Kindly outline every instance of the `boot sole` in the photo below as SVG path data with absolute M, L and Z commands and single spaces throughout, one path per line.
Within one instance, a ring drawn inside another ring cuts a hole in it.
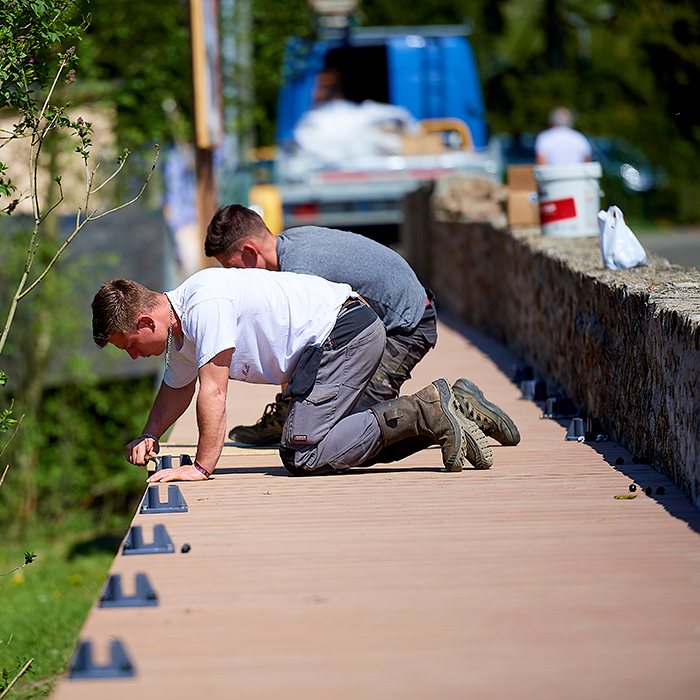
M 466 460 L 473 465 L 475 469 L 489 469 L 493 463 L 493 456 L 492 451 L 486 436 L 476 423 L 460 415 L 460 420 L 462 425 L 463 443 L 466 447 Z
M 476 410 L 488 416 L 497 427 L 495 431 L 491 432 L 484 431 L 504 446 L 516 446 L 520 441 L 520 433 L 511 418 L 496 405 L 488 401 L 481 390 L 471 381 L 461 378 L 455 382 L 453 390 L 458 402 L 461 393 L 466 394 Z M 470 420 L 469 416 L 465 416 Z
M 476 424 L 465 418 L 448 382 L 443 378 L 432 383 L 439 392 L 441 408 L 452 424 L 455 438 L 455 448 L 452 455 L 447 459 L 443 458 L 443 464 L 448 471 L 457 472 L 461 471 L 466 461 L 470 463 L 476 468 L 481 469 L 489 468 L 493 462 L 491 450 L 485 435 L 481 431 Z

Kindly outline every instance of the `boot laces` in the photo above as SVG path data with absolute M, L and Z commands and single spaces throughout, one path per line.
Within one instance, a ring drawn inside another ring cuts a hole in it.
M 275 401 L 266 405 L 262 415 L 255 426 L 264 427 L 272 423 L 283 423 L 284 419 L 284 412 L 287 407 L 285 402 L 281 398 L 281 394 L 278 394 Z

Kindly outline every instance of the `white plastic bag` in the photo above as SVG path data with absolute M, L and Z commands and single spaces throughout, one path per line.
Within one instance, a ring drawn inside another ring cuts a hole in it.
M 616 206 L 610 206 L 607 212 L 601 210 L 598 214 L 598 221 L 600 232 L 600 246 L 605 266 L 612 270 L 629 268 L 647 264 L 647 257 L 644 249 L 626 223 L 622 211 Z

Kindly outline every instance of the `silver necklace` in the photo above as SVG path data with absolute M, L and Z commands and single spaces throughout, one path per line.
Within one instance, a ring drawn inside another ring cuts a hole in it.
M 173 312 L 172 305 L 168 297 L 166 296 L 169 306 L 169 315 L 170 317 L 168 334 L 166 347 L 165 368 L 166 373 L 169 366 L 171 350 L 172 343 L 173 321 Z

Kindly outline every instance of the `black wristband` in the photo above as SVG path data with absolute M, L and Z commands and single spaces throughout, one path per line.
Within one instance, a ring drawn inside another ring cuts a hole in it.
M 155 436 L 149 433 L 143 433 L 136 438 L 139 439 L 143 437 L 147 437 L 152 439 L 156 441 L 157 442 L 159 442 L 159 439 Z
M 193 465 L 195 469 L 196 469 L 201 473 L 206 476 L 207 480 L 210 476 L 210 473 L 208 472 L 195 461 Z

